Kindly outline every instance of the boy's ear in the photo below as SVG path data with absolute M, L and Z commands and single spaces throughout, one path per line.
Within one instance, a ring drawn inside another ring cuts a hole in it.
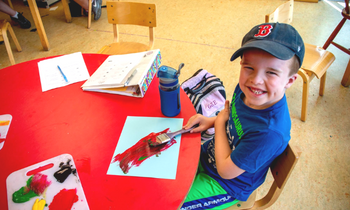
M 290 76 L 286 85 L 285 84 L 285 89 L 287 89 L 294 83 L 297 78 L 297 74 L 294 74 Z

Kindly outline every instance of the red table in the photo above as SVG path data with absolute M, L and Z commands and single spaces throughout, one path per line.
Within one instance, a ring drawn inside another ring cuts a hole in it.
M 200 134 L 189 134 L 183 135 L 180 148 L 176 180 L 106 175 L 112 157 L 127 116 L 165 117 L 161 112 L 157 78 L 154 79 L 144 98 L 137 98 L 110 94 L 91 92 L 84 92 L 80 87 L 84 82 L 80 82 L 64 87 L 42 92 L 37 62 L 45 58 L 30 61 L 11 66 L 0 70 L 0 114 L 11 114 L 13 118 L 4 146 L 0 152 L 1 167 L 0 180 L 0 209 L 7 209 L 6 178 L 13 172 L 56 156 L 67 153 L 73 156 L 90 209 L 95 210 L 110 209 L 178 209 L 185 197 L 191 185 L 196 172 L 200 151 Z M 182 110 L 176 118 L 183 118 L 185 123 L 196 112 L 185 93 L 181 89 L 181 102 Z M 94 54 L 83 54 L 90 75 L 100 66 L 108 55 Z M 79 160 L 90 165 L 90 170 L 82 169 Z

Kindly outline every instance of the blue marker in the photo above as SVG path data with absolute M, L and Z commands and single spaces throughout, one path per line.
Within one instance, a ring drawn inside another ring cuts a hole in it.
M 65 81 L 68 82 L 68 81 L 65 75 L 62 71 L 60 67 L 57 65 L 57 66 Z

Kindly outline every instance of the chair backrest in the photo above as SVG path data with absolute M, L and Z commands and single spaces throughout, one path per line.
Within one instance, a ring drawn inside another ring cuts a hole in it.
M 152 27 L 156 27 L 157 23 L 156 22 L 156 8 L 155 4 L 151 4 L 131 2 L 123 2 L 111 1 L 107 1 L 107 10 L 108 22 L 112 24 L 125 24 L 145 26 Z
M 259 200 L 255 200 L 257 194 L 256 190 L 252 193 L 246 202 L 240 201 L 234 205 L 225 210 L 259 210 L 265 209 L 269 207 L 277 200 L 281 193 L 293 170 L 301 154 L 300 150 L 297 148 L 293 148 L 288 144 L 284 152 L 274 160 L 270 166 L 271 173 L 274 180 L 267 194 Z
M 109 23 L 113 24 L 114 38 L 114 42 L 119 42 L 118 24 L 135 25 L 149 27 L 149 40 L 150 38 L 149 45 L 151 49 L 153 47 L 154 33 L 154 29 L 157 25 L 156 16 L 156 4 L 152 4 L 140 3 L 132 2 L 106 1 L 107 11 L 107 15 Z
M 251 209 L 265 209 L 271 206 L 278 198 L 282 191 L 292 172 L 301 154 L 300 150 L 297 148 L 292 148 L 289 144 L 284 152 L 278 157 L 274 160 L 270 167 L 271 171 L 274 181 L 268 192 L 266 196 L 256 201 Z
M 294 1 L 292 0 L 290 0 L 282 4 L 273 11 L 272 13 L 265 16 L 265 21 L 266 23 L 275 22 L 285 23 L 289 24 L 292 22 L 293 16 Z

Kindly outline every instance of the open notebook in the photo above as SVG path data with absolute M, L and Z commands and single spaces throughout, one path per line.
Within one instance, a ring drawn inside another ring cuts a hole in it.
M 81 86 L 84 91 L 89 91 L 102 92 L 114 94 L 118 94 L 137 97 L 143 97 L 145 94 L 149 86 L 161 63 L 161 58 L 160 49 L 144 52 L 121 55 L 112 55 L 107 58 L 85 83 Z

